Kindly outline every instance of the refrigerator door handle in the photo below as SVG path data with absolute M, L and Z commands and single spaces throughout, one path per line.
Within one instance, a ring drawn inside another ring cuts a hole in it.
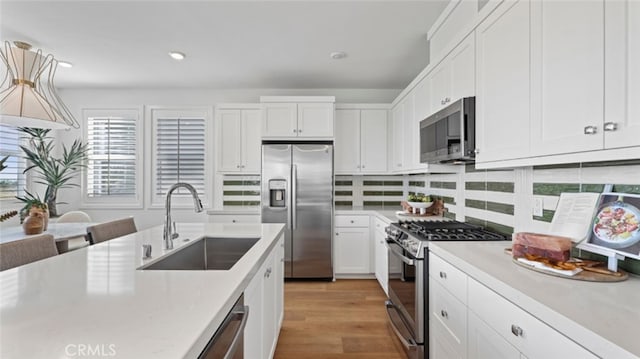
M 291 181 L 292 185 L 291 192 L 291 219 L 292 229 L 295 230 L 297 226 L 297 212 L 296 214 L 297 208 L 297 165 L 293 164 L 291 167 Z

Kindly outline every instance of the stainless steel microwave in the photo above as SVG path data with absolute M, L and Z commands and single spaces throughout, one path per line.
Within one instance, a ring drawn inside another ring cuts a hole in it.
M 468 97 L 458 100 L 447 107 L 428 117 L 420 122 L 420 163 L 463 163 L 475 161 L 475 97 Z

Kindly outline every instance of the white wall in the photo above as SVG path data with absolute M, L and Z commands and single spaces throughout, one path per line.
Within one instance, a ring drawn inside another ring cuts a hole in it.
M 214 106 L 218 103 L 257 103 L 261 95 L 326 95 L 335 96 L 338 103 L 390 103 L 398 94 L 401 90 L 353 89 L 243 89 L 231 90 L 209 89 L 72 89 L 61 89 L 60 95 L 80 122 L 82 108 L 125 108 L 149 106 Z M 144 209 L 89 209 L 81 208 L 81 194 L 80 187 L 60 190 L 58 197 L 60 201 L 69 203 L 59 205 L 59 212 L 63 213 L 75 209 L 81 209 L 85 211 L 96 221 L 105 221 L 133 215 L 139 230 L 163 223 L 164 210 L 157 208 L 146 208 L 146 197 Z M 197 214 L 187 209 L 174 209 L 173 217 L 176 221 L 191 222 L 199 222 L 208 220 L 205 213 Z M 82 130 L 57 131 L 57 140 L 67 144 L 82 136 Z M 143 179 L 148 184 L 149 174 L 145 173 Z

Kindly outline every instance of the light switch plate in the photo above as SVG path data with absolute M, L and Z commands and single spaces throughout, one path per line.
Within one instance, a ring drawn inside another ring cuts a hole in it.
M 532 214 L 535 216 L 542 217 L 543 215 L 544 203 L 544 199 L 541 197 L 534 197 L 533 200 Z

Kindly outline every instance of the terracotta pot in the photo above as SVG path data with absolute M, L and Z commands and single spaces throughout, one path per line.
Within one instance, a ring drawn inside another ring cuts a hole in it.
M 44 222 L 44 216 L 42 212 L 34 211 L 35 212 L 30 212 L 30 214 L 25 220 L 23 224 L 23 230 L 26 235 L 30 235 L 39 234 L 43 232 Z

